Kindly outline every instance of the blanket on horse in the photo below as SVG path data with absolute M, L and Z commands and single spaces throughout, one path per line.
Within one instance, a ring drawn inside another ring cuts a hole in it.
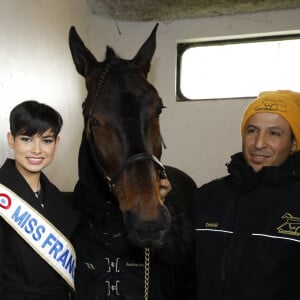
M 79 180 L 73 193 L 74 203 L 83 216 L 74 244 L 77 254 L 76 285 L 77 299 L 82 300 L 122 299 L 127 300 L 143 300 L 145 283 L 144 273 L 145 267 L 145 249 L 135 246 L 128 240 L 122 214 L 118 206 L 118 200 L 113 196 L 92 160 L 84 134 L 79 153 Z M 150 277 L 149 300 L 166 300 L 193 299 L 194 266 L 193 259 L 193 234 L 189 216 L 189 196 L 196 187 L 195 182 L 188 175 L 176 168 L 167 166 L 167 173 L 172 186 L 172 190 L 165 199 L 165 204 L 169 210 L 172 218 L 172 224 L 163 244 L 158 249 L 150 249 Z

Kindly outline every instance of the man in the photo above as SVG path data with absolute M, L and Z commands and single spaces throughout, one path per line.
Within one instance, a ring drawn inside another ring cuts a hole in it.
M 231 162 L 227 165 L 229 175 L 204 185 L 195 192 L 193 199 L 193 206 L 196 246 L 197 292 L 197 300 L 224 300 L 269 300 L 300 299 L 299 273 L 300 269 L 300 162 L 300 93 L 280 90 L 262 93 L 249 105 L 244 114 L 241 127 L 242 141 L 243 146 L 242 153 L 237 153 L 231 157 Z

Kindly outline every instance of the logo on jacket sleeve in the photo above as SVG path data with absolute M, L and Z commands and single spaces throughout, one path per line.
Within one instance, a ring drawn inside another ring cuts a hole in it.
M 286 213 L 280 218 L 284 220 L 284 222 L 278 227 L 277 228 L 277 232 L 281 234 L 283 234 L 295 236 L 300 236 L 300 219 L 299 217 L 295 217 L 291 214 L 290 213 Z

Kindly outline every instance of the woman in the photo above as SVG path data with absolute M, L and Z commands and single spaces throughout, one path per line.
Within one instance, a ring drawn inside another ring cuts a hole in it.
M 79 217 L 55 185 L 54 186 L 41 171 L 53 162 L 56 147 L 60 139 L 58 135 L 61 129 L 63 121 L 59 113 L 47 105 L 32 101 L 25 101 L 16 106 L 10 113 L 10 131 L 7 135 L 8 145 L 14 152 L 14 159 L 7 159 L 0 170 L 0 191 L 2 198 L 0 202 L 0 251 L 0 300 L 37 300 L 72 299 L 73 295 L 72 277 L 74 276 L 75 262 L 75 253 L 73 253 L 72 245 L 68 242 L 75 230 Z

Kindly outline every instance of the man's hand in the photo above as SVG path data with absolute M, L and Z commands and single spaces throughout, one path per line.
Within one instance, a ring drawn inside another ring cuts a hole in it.
M 167 195 L 171 190 L 172 188 L 171 189 L 171 184 L 169 180 L 167 179 L 161 179 L 160 182 L 160 196 L 163 201 L 164 201 L 164 200 Z

